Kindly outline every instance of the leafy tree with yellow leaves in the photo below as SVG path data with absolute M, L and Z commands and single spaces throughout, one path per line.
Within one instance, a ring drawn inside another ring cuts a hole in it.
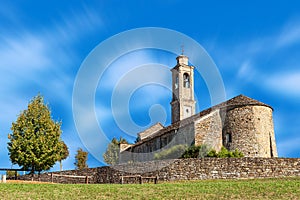
M 61 129 L 61 122 L 57 122 L 52 119 L 50 110 L 48 106 L 44 104 L 44 98 L 39 94 L 30 101 L 26 110 L 22 111 L 15 122 L 13 122 L 11 127 L 12 133 L 8 135 L 9 140 L 8 145 L 9 155 L 12 163 L 23 167 L 24 170 L 30 170 L 31 175 L 36 171 L 40 173 L 43 170 L 48 170 L 58 161 L 62 160 L 62 157 L 64 149 L 64 144 L 60 137 L 62 132 Z

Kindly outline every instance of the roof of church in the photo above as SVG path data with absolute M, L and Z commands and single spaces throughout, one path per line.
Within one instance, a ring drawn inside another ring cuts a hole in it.
M 153 135 L 165 127 L 160 123 L 158 122 L 147 129 L 139 133 L 138 134 L 138 135 L 140 138 L 142 140 L 146 138 L 151 135 Z
M 213 106 L 213 107 L 236 106 L 242 106 L 251 105 L 264 106 L 271 107 L 269 108 L 273 109 L 271 106 L 254 99 L 251 98 L 243 95 L 239 95 L 222 103 L 215 105 L 217 106 Z
M 238 96 L 216 105 L 202 111 L 192 116 L 182 120 L 174 123 L 156 132 L 152 135 L 150 135 L 142 140 L 134 144 L 133 146 L 137 146 L 147 141 L 162 135 L 172 130 L 179 129 L 177 128 L 183 127 L 193 122 L 201 117 L 205 116 L 209 114 L 213 111 L 219 109 L 224 109 L 228 110 L 238 107 L 249 106 L 265 106 L 270 108 L 273 110 L 271 106 L 251 98 L 243 95 L 238 95 Z
M 217 106 L 220 105 L 232 106 L 233 105 L 237 106 L 238 105 L 250 105 L 265 106 L 269 107 L 273 109 L 272 107 L 267 104 L 261 102 L 251 98 L 243 95 L 242 94 L 240 95 L 235 97 L 217 105 Z

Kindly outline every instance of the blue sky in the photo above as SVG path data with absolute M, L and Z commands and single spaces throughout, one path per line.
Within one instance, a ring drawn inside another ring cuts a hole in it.
M 286 3 L 282 1 L 271 2 L 265 1 L 185 1 L 178 0 L 126 1 L 105 0 L 98 1 L 1 1 L 0 16 L 0 167 L 11 167 L 7 150 L 7 136 L 10 131 L 11 123 L 16 120 L 19 113 L 25 109 L 30 99 L 41 92 L 52 111 L 52 115 L 55 120 L 62 120 L 62 138 L 70 148 L 70 157 L 63 162 L 64 169 L 73 169 L 74 158 L 77 148 L 87 149 L 80 138 L 75 126 L 72 109 L 72 96 L 74 83 L 81 65 L 90 52 L 101 42 L 121 32 L 135 28 L 150 27 L 158 27 L 170 29 L 183 33 L 201 44 L 214 61 L 219 70 L 224 82 L 227 99 L 243 94 L 271 105 L 274 109 L 274 121 L 278 152 L 280 157 L 300 157 L 300 17 L 300 3 L 293 1 Z M 112 91 L 121 76 L 132 70 L 131 66 L 136 66 L 145 63 L 155 63 L 172 68 L 175 64 L 175 55 L 169 52 L 152 49 L 146 49 L 128 53 L 112 63 L 100 81 L 95 96 L 95 102 L 97 119 L 108 139 L 122 136 L 133 142 L 136 135 L 124 134 L 112 117 L 111 100 Z M 132 94 L 129 104 L 130 115 L 136 124 L 146 127 L 154 123 L 149 116 L 149 110 L 152 105 L 159 105 L 157 122 L 161 120 L 166 124 L 170 124 L 170 107 L 171 93 L 165 88 L 154 84 L 141 87 Z M 196 74 L 198 101 L 198 111 L 211 106 L 210 97 L 206 86 L 200 75 Z M 89 166 L 95 167 L 103 164 L 90 154 L 88 162 Z M 99 143 L 99 149 L 105 149 L 104 145 Z M 59 169 L 57 164 L 52 170 Z M 167 83 L 169 78 L 165 76 Z

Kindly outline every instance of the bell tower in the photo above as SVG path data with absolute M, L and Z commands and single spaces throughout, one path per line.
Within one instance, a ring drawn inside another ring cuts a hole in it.
M 191 116 L 195 114 L 195 103 L 196 103 L 194 99 L 194 67 L 188 65 L 188 57 L 184 55 L 180 55 L 176 58 L 177 62 L 177 64 L 172 70 L 171 68 L 172 76 L 172 88 L 173 96 L 171 104 L 172 110 L 172 123 L 174 123 L 181 120 Z

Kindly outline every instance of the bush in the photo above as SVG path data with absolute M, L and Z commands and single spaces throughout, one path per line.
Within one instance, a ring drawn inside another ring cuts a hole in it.
M 18 178 L 19 174 L 20 173 L 13 171 L 15 170 L 7 170 L 6 173 L 7 178 L 15 178 L 16 175 Z
M 220 152 L 219 152 L 217 157 L 221 158 L 225 158 L 230 157 L 237 158 L 244 157 L 243 153 L 238 151 L 237 149 L 234 151 L 229 151 L 224 147 L 222 147 Z
M 197 158 L 212 157 L 225 158 L 232 157 L 237 158 L 244 157 L 243 153 L 238 151 L 239 150 L 231 151 L 230 151 L 224 147 L 223 146 L 219 152 L 216 152 L 216 150 L 212 149 L 209 150 L 208 146 L 204 144 L 204 145 L 195 146 L 195 145 L 190 146 L 184 153 L 182 156 L 182 158 Z
M 201 145 L 197 146 L 193 145 L 191 146 L 186 150 L 182 156 L 182 158 L 202 158 L 207 157 L 207 155 L 209 151 L 209 149 L 207 145 Z
M 236 148 L 235 151 L 231 152 L 233 153 L 233 157 L 239 158 L 244 157 L 244 155 L 241 151 L 240 153 Z
M 232 153 L 231 153 L 223 146 L 222 146 L 220 151 L 218 152 L 217 156 L 218 158 L 222 158 L 233 157 Z
M 213 149 L 208 152 L 207 157 L 217 157 L 218 156 L 218 152 L 217 154 L 216 150 Z
M 154 158 L 155 160 L 172 159 L 180 158 L 187 148 L 187 146 L 182 144 L 178 144 L 180 145 L 176 145 L 169 148 L 161 151 L 162 152 L 156 153 L 154 154 Z
M 160 151 L 162 152 L 156 153 L 154 155 L 154 159 L 157 160 L 167 159 L 184 158 L 198 158 L 211 157 L 226 158 L 230 157 L 237 158 L 244 157 L 243 153 L 238 151 L 239 150 L 231 151 L 230 151 L 223 146 L 219 152 L 215 152 L 217 151 L 213 149 L 211 149 L 206 145 L 205 144 L 197 146 L 193 145 L 189 147 L 186 146 L 188 145 L 184 145 L 180 144 L 181 145 L 176 145 L 170 148 Z

